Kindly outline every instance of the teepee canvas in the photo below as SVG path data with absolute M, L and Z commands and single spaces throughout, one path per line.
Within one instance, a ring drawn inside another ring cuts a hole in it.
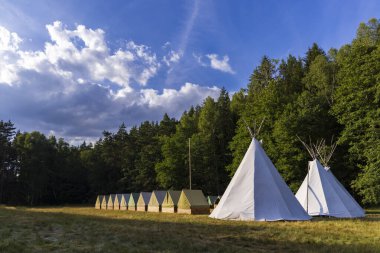
M 366 213 L 335 177 L 328 167 L 324 168 L 316 158 L 315 160 L 309 162 L 309 171 L 297 193 L 296 192 L 296 197 L 305 210 L 312 216 L 329 216 L 343 218 L 348 218 L 363 217 Z
M 280 220 L 309 220 L 311 217 L 306 213 L 282 178 L 273 164 L 268 157 L 258 141 L 252 137 L 252 141 L 244 157 L 222 197 L 219 203 L 210 216 L 211 218 L 241 220 L 273 221 Z
M 341 218 L 350 218 L 363 217 L 365 212 L 339 181 L 335 177 L 328 166 L 328 164 L 337 145 L 338 144 L 332 142 L 330 147 L 325 144 L 325 140 L 323 139 L 314 144 L 309 145 L 300 139 L 300 140 L 309 153 L 313 160 L 309 162 L 308 172 L 302 184 L 296 194 L 296 197 L 300 203 L 308 213 L 309 215 L 316 216 L 329 216 Z

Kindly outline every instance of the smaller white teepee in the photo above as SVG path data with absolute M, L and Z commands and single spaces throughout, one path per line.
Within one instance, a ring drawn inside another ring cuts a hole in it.
M 328 156 L 324 156 L 319 152 L 322 144 L 324 147 L 324 143 L 321 142 L 313 147 L 307 145 L 303 142 L 313 159 L 314 160 L 309 162 L 309 171 L 302 184 L 296 194 L 296 197 L 305 210 L 312 216 L 330 216 L 342 218 L 347 218 L 364 217 L 365 212 L 355 200 L 335 177 L 331 171 L 327 166 L 327 163 L 331 157 L 333 150 L 331 152 Z M 324 168 L 317 158 L 319 153 L 326 166 Z

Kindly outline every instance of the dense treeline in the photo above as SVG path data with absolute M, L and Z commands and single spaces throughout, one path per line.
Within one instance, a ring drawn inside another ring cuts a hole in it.
M 325 52 L 316 43 L 310 47 L 303 58 L 291 56 L 279 60 L 263 57 L 259 66 L 255 68 L 249 80 L 247 88 L 234 93 L 231 100 L 227 91 L 223 88 L 218 99 L 206 98 L 201 106 L 192 107 L 183 113 L 179 121 L 165 114 L 160 122 L 145 122 L 128 130 L 123 123 L 116 133 L 103 132 L 103 137 L 94 144 L 83 143 L 80 147 L 71 146 L 62 139 L 57 140 L 54 136 L 47 137 L 38 132 L 24 133 L 17 132 L 12 122 L 0 121 L 0 203 L 42 204 L 81 203 L 92 200 L 96 194 L 173 188 L 178 190 L 189 186 L 188 167 L 188 142 L 191 141 L 192 187 L 201 189 L 208 194 L 222 194 L 230 179 L 237 168 L 250 142 L 250 138 L 245 121 L 253 128 L 265 117 L 261 132 L 256 138 L 262 139 L 264 148 L 292 190 L 296 192 L 306 173 L 308 155 L 296 137 L 314 141 L 321 138 L 328 140 L 333 136 L 339 143 L 330 165 L 337 178 L 364 204 L 380 204 L 380 21 L 374 19 L 359 26 L 356 37 L 351 44 Z

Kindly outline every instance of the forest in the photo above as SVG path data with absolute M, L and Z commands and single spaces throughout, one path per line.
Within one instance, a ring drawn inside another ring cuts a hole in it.
M 264 56 L 254 69 L 245 88 L 231 94 L 223 87 L 218 98 L 207 97 L 201 105 L 191 107 L 177 120 L 164 113 L 160 122 L 146 121 L 127 130 L 128 122 L 122 123 L 116 132 L 103 131 L 101 138 L 94 143 L 84 143 L 79 146 L 70 145 L 67 141 L 38 132 L 19 132 L 15 124 L 7 119 L 0 120 L 0 203 L 30 205 L 80 203 L 92 203 L 97 194 L 149 191 L 157 189 L 181 189 L 189 187 L 188 143 L 190 138 L 191 145 L 192 189 L 202 189 L 205 194 L 222 195 L 240 162 L 251 140 L 246 123 L 253 129 L 265 118 L 257 139 L 263 140 L 263 147 L 286 182 L 295 193 L 307 173 L 307 163 L 310 157 L 298 138 L 313 142 L 324 138 L 328 144 L 332 138 L 338 145 L 329 165 L 333 173 L 361 204 L 368 206 L 380 204 L 380 20 L 373 19 L 365 23 L 361 23 L 352 42 L 337 49 L 331 48 L 327 53 L 316 44 L 311 45 L 303 56 L 289 56 L 285 59 L 274 59 Z

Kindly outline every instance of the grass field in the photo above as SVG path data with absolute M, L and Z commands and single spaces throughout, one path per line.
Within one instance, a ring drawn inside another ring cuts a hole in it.
M 12 207 L 0 206 L 0 252 L 152 252 L 290 252 L 380 252 L 380 209 L 367 210 L 367 217 L 363 219 L 343 220 L 324 218 L 319 218 L 306 222 L 255 222 L 223 221 L 211 219 L 204 215 L 193 216 L 189 215 L 154 213 L 146 213 L 127 211 L 114 211 L 96 210 L 91 207 L 58 207 L 38 208 Z

